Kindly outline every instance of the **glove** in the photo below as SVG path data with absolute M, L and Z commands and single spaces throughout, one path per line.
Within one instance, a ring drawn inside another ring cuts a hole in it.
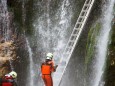
M 0 78 L 0 84 L 2 83 L 2 78 Z M 2 85 L 0 85 L 0 86 L 1 86 Z
M 57 68 L 58 66 L 59 65 L 54 66 Z
M 58 65 L 56 65 L 55 67 L 55 71 L 57 69 Z

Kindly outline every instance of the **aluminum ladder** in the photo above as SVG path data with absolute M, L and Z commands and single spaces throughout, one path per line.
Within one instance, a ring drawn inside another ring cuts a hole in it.
M 62 55 L 62 58 L 61 58 L 57 69 L 53 76 L 54 84 L 56 86 L 60 86 L 60 84 L 62 80 L 62 78 L 66 69 L 67 65 L 72 54 L 74 50 L 78 40 L 83 29 L 85 25 L 86 21 L 87 20 L 89 15 L 91 11 L 91 9 L 93 5 L 95 0 L 86 0 L 84 4 L 80 14 L 78 18 L 74 28 L 72 32 L 68 42 L 64 51 Z

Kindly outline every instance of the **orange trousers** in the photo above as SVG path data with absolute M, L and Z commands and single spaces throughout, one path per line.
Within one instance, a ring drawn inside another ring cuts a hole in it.
M 42 75 L 42 78 L 44 82 L 45 86 L 53 86 L 53 82 L 52 77 L 51 75 Z

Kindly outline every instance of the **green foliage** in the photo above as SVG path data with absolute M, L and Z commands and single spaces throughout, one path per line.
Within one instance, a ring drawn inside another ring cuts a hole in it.
M 95 46 L 97 41 L 96 37 L 100 34 L 99 33 L 101 26 L 101 25 L 98 21 L 98 23 L 96 23 L 96 25 L 91 27 L 89 32 L 88 35 L 87 43 L 86 50 L 87 48 L 86 52 L 86 56 L 85 63 L 87 65 L 91 60 L 94 54 Z

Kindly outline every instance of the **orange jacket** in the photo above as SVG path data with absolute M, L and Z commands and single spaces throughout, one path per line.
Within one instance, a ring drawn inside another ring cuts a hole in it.
M 42 63 L 41 67 L 41 71 L 43 75 L 49 75 L 53 72 L 55 71 L 54 63 L 51 59 L 51 61 L 47 61 Z

